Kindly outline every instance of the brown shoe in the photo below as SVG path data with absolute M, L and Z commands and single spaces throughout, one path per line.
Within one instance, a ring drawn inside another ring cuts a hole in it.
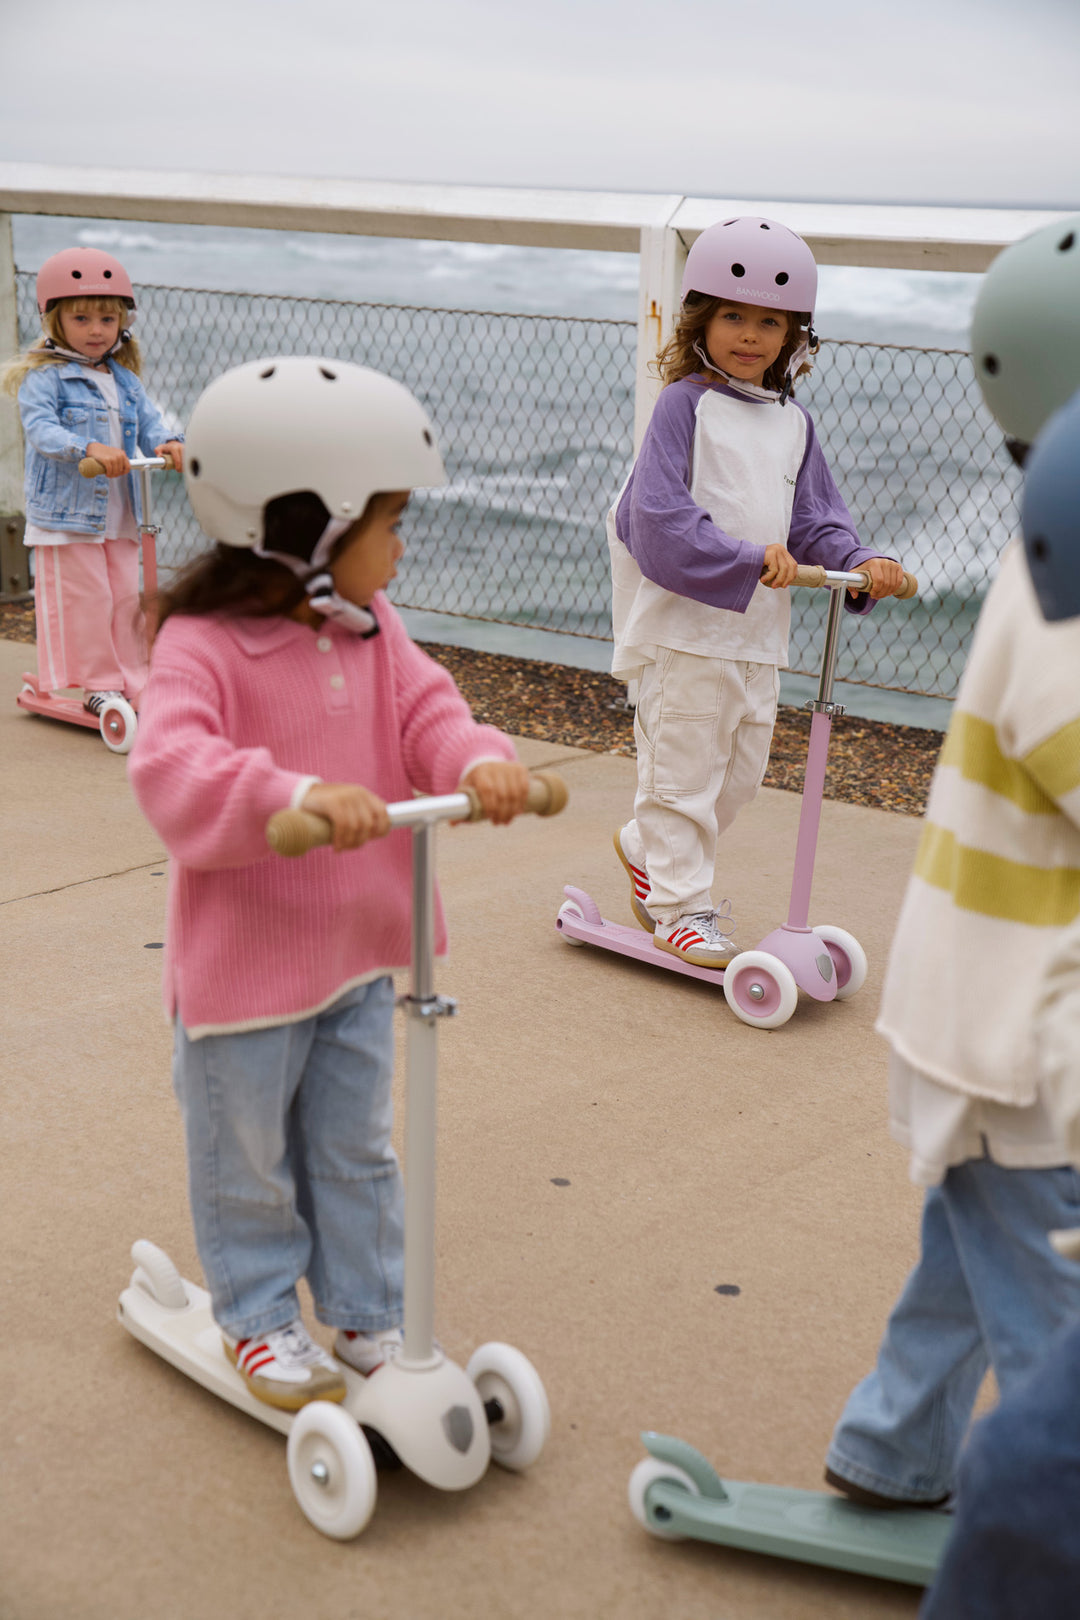
M 934 1499 L 914 1500 L 888 1496 L 850 1482 L 827 1467 L 824 1476 L 826 1483 L 844 1495 L 856 1505 L 873 1509 L 891 1511 L 902 1509 L 935 1509 L 943 1507 L 949 1499 L 950 1492 Z

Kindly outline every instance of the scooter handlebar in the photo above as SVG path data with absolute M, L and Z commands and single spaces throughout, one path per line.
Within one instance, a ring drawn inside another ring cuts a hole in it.
M 333 836 L 331 823 L 323 817 L 301 809 L 286 809 L 274 813 L 267 822 L 266 835 L 268 846 L 279 855 L 291 857 L 303 855 L 313 848 L 329 844 Z M 485 819 L 479 798 L 473 790 L 467 787 L 452 795 L 404 801 L 387 806 L 391 829 L 445 820 L 472 821 Z M 563 779 L 555 772 L 540 771 L 532 773 L 525 810 L 543 817 L 557 814 L 567 805 L 568 793 Z
M 141 457 L 129 459 L 129 467 L 135 472 L 142 468 L 153 469 L 173 466 L 172 458 L 158 457 Z M 105 475 L 105 468 L 96 458 L 88 456 L 79 461 L 79 472 L 85 479 Z
M 798 565 L 794 585 L 805 587 L 820 587 L 832 584 L 842 584 L 856 589 L 867 590 L 870 583 L 868 575 L 862 571 L 847 573 L 829 571 L 818 565 Z M 905 572 L 903 588 L 894 594 L 898 599 L 905 600 L 918 595 L 918 580 L 912 574 Z

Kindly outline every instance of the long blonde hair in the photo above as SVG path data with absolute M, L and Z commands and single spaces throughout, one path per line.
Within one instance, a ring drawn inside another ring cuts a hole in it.
M 43 346 L 48 337 L 64 348 L 68 347 L 60 322 L 61 310 L 68 309 L 75 313 L 115 313 L 119 316 L 121 331 L 130 312 L 124 301 L 118 297 L 71 297 L 60 299 L 42 316 L 43 338 L 28 350 L 11 360 L 0 372 L 0 391 L 15 396 L 29 372 L 44 365 L 69 363 L 67 358 Z M 137 376 L 141 374 L 141 355 L 137 341 L 129 336 L 111 357 Z
M 672 336 L 658 355 L 653 367 L 665 386 L 693 374 L 709 370 L 695 349 L 695 344 L 704 347 L 704 331 L 714 313 L 731 300 L 690 291 L 683 304 Z M 811 314 L 789 311 L 776 311 L 787 318 L 788 332 L 779 355 L 764 375 L 762 386 L 780 393 L 787 378 L 788 361 L 806 336 L 811 322 Z M 804 363 L 799 369 L 797 376 L 809 373 L 812 367 Z

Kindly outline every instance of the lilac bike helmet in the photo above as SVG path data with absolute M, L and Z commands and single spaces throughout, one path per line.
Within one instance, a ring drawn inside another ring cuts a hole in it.
M 814 315 L 817 287 L 817 266 L 808 245 L 801 238 L 779 222 L 759 217 L 737 217 L 706 228 L 689 249 L 682 283 L 681 298 L 693 291 L 738 302 Z

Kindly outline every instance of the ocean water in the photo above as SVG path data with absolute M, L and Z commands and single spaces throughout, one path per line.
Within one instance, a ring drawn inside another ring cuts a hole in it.
M 417 497 L 409 511 L 409 555 L 395 593 L 418 635 L 606 668 L 610 622 L 604 514 L 631 465 L 637 258 L 633 255 L 21 216 L 15 222 L 16 265 L 30 273 L 51 253 L 80 241 L 121 257 L 142 294 L 139 325 L 151 393 L 179 425 L 207 380 L 230 363 L 272 352 L 335 352 L 398 374 L 425 401 L 437 425 L 451 480 L 449 488 Z M 865 543 L 902 559 L 923 586 L 916 604 L 884 604 L 865 622 L 847 624 L 838 671 L 844 681 L 952 697 L 988 576 L 1013 525 L 1016 479 L 978 396 L 963 349 L 979 276 L 822 267 L 817 325 L 826 342 L 814 376 L 800 387 Z M 824 593 L 793 592 L 793 667 L 808 673 L 816 667 L 825 610 Z M 164 567 L 192 555 L 202 542 L 178 487 L 163 479 Z M 33 333 L 32 278 L 20 276 L 24 337 Z M 897 700 L 883 695 L 859 710 L 898 717 Z

